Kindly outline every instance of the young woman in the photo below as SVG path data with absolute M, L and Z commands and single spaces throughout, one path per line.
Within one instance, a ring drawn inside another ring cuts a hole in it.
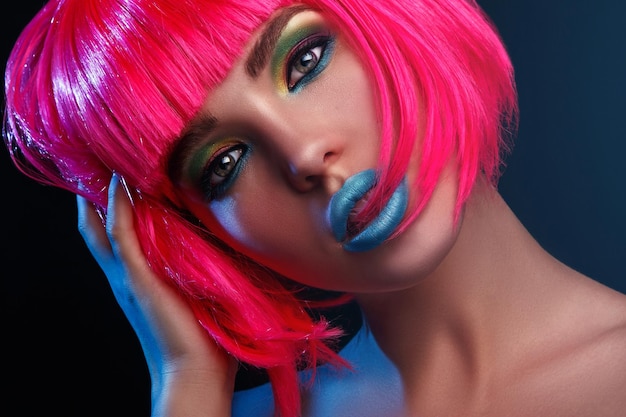
M 154 415 L 402 415 L 437 416 L 542 415 L 619 416 L 626 404 L 623 393 L 626 382 L 626 298 L 567 267 L 545 252 L 520 224 L 496 190 L 502 159 L 515 124 L 516 98 L 511 64 L 497 33 L 476 4 L 464 0 L 253 2 L 201 1 L 98 2 L 67 0 L 47 3 L 18 40 L 6 69 L 6 140 L 15 164 L 31 177 L 78 194 L 79 228 L 140 340 L 152 375 Z M 260 369 L 272 383 L 235 391 L 236 370 L 245 378 Z M 342 306 L 354 299 L 363 314 L 365 325 L 341 324 Z

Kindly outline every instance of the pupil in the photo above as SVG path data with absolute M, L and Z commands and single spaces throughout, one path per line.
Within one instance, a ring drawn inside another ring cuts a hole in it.
M 228 155 L 226 155 L 221 158 L 217 167 L 216 174 L 221 175 L 227 174 L 233 161 L 233 160 L 232 156 Z
M 300 60 L 299 65 L 301 69 L 306 70 L 312 66 L 316 63 L 317 59 L 316 55 L 311 52 L 308 52 L 302 56 Z

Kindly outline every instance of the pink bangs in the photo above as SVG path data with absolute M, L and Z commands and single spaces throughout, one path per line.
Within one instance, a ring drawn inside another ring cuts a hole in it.
M 210 88 L 222 80 L 251 34 L 278 7 L 279 1 L 247 2 L 169 0 L 159 1 L 113 1 L 67 0 L 59 2 L 51 1 L 30 24 L 14 50 L 6 71 L 7 110 L 16 117 L 9 118 L 7 134 L 16 140 L 24 134 L 31 139 L 22 150 L 25 159 L 44 175 L 37 177 L 78 193 L 77 181 L 81 182 L 80 192 L 104 205 L 104 189 L 113 168 L 121 172 L 128 182 L 149 193 L 157 191 L 157 185 L 167 184 L 161 164 L 163 155 L 200 106 Z M 56 169 L 41 163 L 41 158 L 62 161 Z M 29 110 L 36 107 L 40 110 L 34 114 Z
M 326 12 L 346 33 L 370 70 L 379 99 L 381 123 L 380 185 L 370 199 L 371 206 L 362 212 L 365 221 L 380 211 L 376 204 L 386 201 L 406 173 L 410 157 L 418 151 L 420 164 L 415 186 L 420 199 L 415 211 L 405 220 L 405 225 L 418 215 L 427 203 L 445 166 L 451 161 L 458 167 L 459 185 L 456 213 L 457 217 L 478 176 L 483 174 L 493 185 L 498 182 L 503 156 L 508 151 L 517 116 L 517 97 L 512 66 L 506 50 L 496 30 L 474 1 L 458 0 L 384 0 L 360 1 L 309 0 L 310 4 Z M 421 133 L 423 140 L 419 143 L 415 142 Z
M 235 253 L 187 218 L 172 203 L 174 195 L 164 161 L 174 142 L 204 102 L 209 91 L 224 78 L 250 36 L 276 9 L 293 2 L 285 0 L 232 1 L 218 0 L 51 0 L 24 30 L 9 59 L 5 79 L 6 101 L 5 141 L 17 166 L 34 179 L 80 194 L 106 208 L 106 191 L 113 171 L 117 171 L 140 196 L 135 202 L 136 232 L 151 267 L 159 277 L 174 285 L 188 302 L 207 333 L 238 360 L 267 370 L 273 387 L 277 410 L 282 417 L 296 417 L 300 411 L 300 388 L 296 371 L 298 364 L 314 368 L 317 363 L 345 364 L 328 346 L 341 333 L 324 320 L 314 321 L 307 313 L 306 304 L 273 273 Z M 427 203 L 446 164 L 455 162 L 459 173 L 457 215 L 480 174 L 496 183 L 517 109 L 512 67 L 498 34 L 473 0 L 307 0 L 303 3 L 321 11 L 342 30 L 370 72 L 379 102 L 381 134 L 380 182 L 370 201 L 385 201 L 405 175 L 410 158 L 418 152 L 420 164 L 416 186 L 420 201 L 408 221 L 417 216 Z M 365 216 L 377 213 L 378 207 L 370 207 Z

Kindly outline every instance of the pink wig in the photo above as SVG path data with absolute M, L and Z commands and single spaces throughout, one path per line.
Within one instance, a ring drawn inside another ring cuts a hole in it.
M 222 80 L 254 30 L 278 8 L 289 5 L 293 0 L 51 0 L 25 29 L 10 55 L 5 78 L 6 100 L 5 141 L 18 168 L 36 180 L 82 195 L 104 210 L 106 206 L 106 189 L 113 171 L 120 173 L 135 191 L 136 230 L 144 252 L 155 273 L 176 287 L 187 299 L 204 328 L 223 347 L 241 361 L 268 370 L 280 416 L 298 416 L 300 400 L 296 369 L 322 362 L 343 363 L 329 346 L 339 331 L 323 320 L 313 320 L 308 312 L 311 304 L 285 285 L 285 280 L 229 249 L 184 214 L 167 173 L 167 155 L 189 121 L 194 117 L 210 89 Z M 307 0 L 300 2 L 323 13 L 343 31 L 370 71 L 378 98 L 382 129 L 381 172 L 377 201 L 385 198 L 404 175 L 412 152 L 419 152 L 421 164 L 417 185 L 421 203 L 412 216 L 416 216 L 428 200 L 443 168 L 454 157 L 460 170 L 457 210 L 464 204 L 479 173 L 496 182 L 506 144 L 503 140 L 517 109 L 511 64 L 497 33 L 472 0 Z M 426 133 L 422 143 L 414 144 L 419 131 Z

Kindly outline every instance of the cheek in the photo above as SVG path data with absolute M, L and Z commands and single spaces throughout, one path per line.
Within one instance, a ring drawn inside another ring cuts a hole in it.
M 308 245 L 318 237 L 319 226 L 311 213 L 311 209 L 285 191 L 276 181 L 265 180 L 262 174 L 248 176 L 238 184 L 238 189 L 225 198 L 207 204 L 197 204 L 193 211 L 203 224 L 219 238 L 236 250 L 267 266 L 275 267 L 286 259 L 293 259 L 294 254 L 308 250 Z
M 255 199 L 251 202 L 244 198 L 236 196 L 232 196 L 214 202 L 197 214 L 201 221 L 218 237 L 234 248 L 247 254 L 265 251 L 268 244 L 265 240 L 271 236 L 267 225 L 275 223 L 272 213 L 275 212 L 263 201 Z
M 245 198 L 235 196 L 211 203 L 209 207 L 211 220 L 209 220 L 207 226 L 214 230 L 219 230 L 223 233 L 215 232 L 219 237 L 233 247 L 244 252 L 249 255 L 253 253 L 272 253 L 285 237 L 284 229 L 286 224 L 290 224 L 295 211 L 287 209 L 282 205 L 266 196 L 251 199 L 249 195 Z
M 226 197 L 220 201 L 211 203 L 211 208 L 213 213 L 212 220 L 207 220 L 207 216 L 201 216 L 205 219 L 201 219 L 209 229 L 215 230 L 214 224 L 218 223 L 222 231 L 236 241 L 246 242 L 251 240 L 247 233 L 246 227 L 242 227 L 240 219 L 240 214 L 237 212 L 235 200 L 231 197 Z
M 375 104 L 377 100 L 374 93 L 375 89 L 372 82 L 366 73 L 363 66 L 355 55 L 347 50 L 335 61 L 336 69 L 328 83 L 328 87 L 324 90 L 330 92 L 332 98 L 329 102 L 324 104 L 323 114 L 330 120 L 335 120 L 341 125 L 356 126 L 367 131 L 371 134 L 379 132 L 378 121 L 378 115 Z

